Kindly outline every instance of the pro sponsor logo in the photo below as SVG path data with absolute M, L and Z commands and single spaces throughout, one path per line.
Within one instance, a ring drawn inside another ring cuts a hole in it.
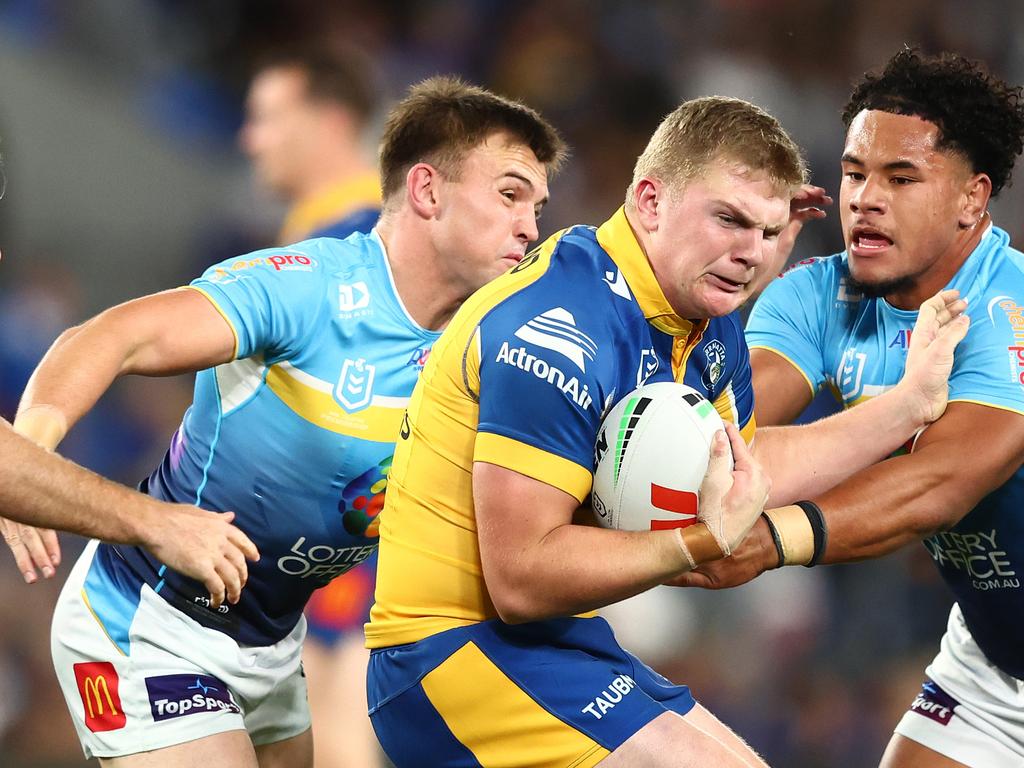
M 916 697 L 911 706 L 911 710 L 944 726 L 948 725 L 959 702 L 947 693 L 931 680 L 923 684 L 922 690 Z
M 119 678 L 112 662 L 88 662 L 74 664 L 73 668 L 77 685 L 84 707 L 85 725 L 93 732 L 102 732 L 116 730 L 124 727 L 127 719 L 122 707 L 118 692 Z
M 783 277 L 789 273 L 803 267 L 805 267 L 815 263 L 821 259 L 818 257 L 813 257 L 798 261 L 784 268 L 778 275 L 778 277 Z
M 557 352 L 573 362 L 582 372 L 586 372 L 586 360 L 593 360 L 597 350 L 597 346 L 590 337 L 577 329 L 574 316 L 564 308 L 555 307 L 535 317 L 519 328 L 514 335 L 518 338 L 537 346 Z
M 356 360 L 346 359 L 343 364 L 338 383 L 335 389 L 335 396 L 340 403 L 350 413 L 363 409 L 370 404 L 372 397 L 372 390 L 376 366 L 368 363 L 362 357 Z
M 726 355 L 726 349 L 724 344 L 720 340 L 714 339 L 704 345 L 703 350 L 704 355 L 707 362 L 702 375 L 702 383 L 706 389 L 712 390 L 724 371 Z
M 609 685 L 597 695 L 594 699 L 581 709 L 581 713 L 588 713 L 598 720 L 602 719 L 605 714 L 612 709 L 627 695 L 636 687 L 635 681 L 627 675 L 619 675 L 613 679 Z
M 1007 346 L 1008 359 L 1010 375 L 1024 386 L 1024 307 L 1020 306 L 1011 296 L 999 296 L 989 302 L 988 311 L 991 322 L 995 325 L 993 311 L 996 306 L 1003 311 L 1010 326 L 1013 338 L 1013 343 Z
M 278 567 L 283 573 L 305 579 L 312 578 L 325 583 L 356 566 L 371 555 L 376 548 L 376 544 L 366 546 L 338 547 L 309 544 L 305 537 L 299 537 L 287 554 L 278 559 Z
M 361 280 L 350 284 L 342 284 L 338 285 L 339 293 L 339 310 L 343 318 L 347 319 L 353 316 L 358 312 L 360 317 L 369 313 L 358 311 L 367 310 L 371 302 L 371 294 L 366 283 Z
M 562 370 L 542 359 L 532 354 L 524 347 L 512 348 L 508 342 L 503 342 L 496 358 L 496 362 L 506 364 L 532 374 L 557 388 L 578 406 L 586 411 L 593 402 L 587 384 L 581 384 L 575 376 L 568 377 Z
M 613 272 L 609 271 L 604 274 L 603 280 L 612 292 L 628 301 L 633 301 L 627 284 L 621 270 Z
M 926 549 L 939 567 L 964 572 L 970 577 L 972 588 L 981 591 L 1020 587 L 1020 580 L 1006 550 L 998 542 L 998 530 L 993 528 L 988 531 L 979 531 L 971 533 L 961 533 L 952 531 L 942 532 L 923 541 Z
M 153 719 L 157 722 L 187 715 L 212 712 L 217 713 L 240 713 L 240 708 L 233 700 L 225 684 L 217 678 L 207 675 L 185 674 L 172 674 L 145 678 L 145 682 L 148 693 Z
M 296 271 L 311 272 L 318 262 L 305 254 L 293 253 L 276 253 L 269 256 L 237 260 L 228 265 L 217 267 L 210 279 L 214 282 L 222 283 L 233 282 L 242 277 L 238 273 L 257 267 L 264 266 L 272 267 L 276 271 Z

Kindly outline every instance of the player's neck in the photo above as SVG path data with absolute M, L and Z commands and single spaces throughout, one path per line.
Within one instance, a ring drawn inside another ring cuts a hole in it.
M 445 265 L 433 246 L 428 233 L 424 231 L 410 210 L 403 209 L 383 215 L 376 229 L 384 244 L 398 296 L 414 321 L 423 328 L 438 331 L 444 328 L 466 297 L 455 284 L 447 280 Z
M 976 248 L 991 223 L 990 215 L 986 212 L 975 226 L 961 230 L 945 253 L 905 291 L 900 291 L 885 295 L 885 301 L 895 308 L 909 310 L 917 310 L 923 302 L 944 288 L 953 278 Z

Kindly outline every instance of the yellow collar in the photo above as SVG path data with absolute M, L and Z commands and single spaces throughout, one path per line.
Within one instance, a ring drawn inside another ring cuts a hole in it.
M 625 214 L 624 207 L 620 207 L 616 213 L 597 230 L 597 241 L 619 268 L 646 319 L 659 330 L 674 336 L 688 336 L 695 328 L 694 323 L 680 317 L 673 310 L 657 281 L 646 255 L 640 245 Z M 708 321 L 704 320 L 697 325 L 702 331 Z
M 355 212 L 362 209 L 381 206 L 381 196 L 380 182 L 376 173 L 371 172 L 355 176 L 299 201 L 288 212 L 279 237 L 281 244 L 288 244 L 307 238 L 314 232 L 342 219 Z

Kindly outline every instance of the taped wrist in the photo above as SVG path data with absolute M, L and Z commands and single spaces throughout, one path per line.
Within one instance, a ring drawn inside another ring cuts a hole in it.
M 779 556 L 779 565 L 804 565 L 808 567 L 816 565 L 820 560 L 827 546 L 827 524 L 819 507 L 813 501 L 801 500 L 791 505 L 763 511 Z
M 53 451 L 67 433 L 67 420 L 64 414 L 58 408 L 48 405 L 34 405 L 18 413 L 12 426 L 15 431 L 46 449 Z

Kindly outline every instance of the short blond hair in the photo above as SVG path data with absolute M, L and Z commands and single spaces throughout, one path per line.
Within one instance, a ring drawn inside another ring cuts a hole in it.
M 663 119 L 635 164 L 633 178 L 627 193 L 627 205 L 631 204 L 634 191 L 641 178 L 652 177 L 675 189 L 701 174 L 712 161 L 721 160 L 736 162 L 754 171 L 764 171 L 775 184 L 790 193 L 806 181 L 807 173 L 806 165 L 799 148 L 774 117 L 755 105 L 740 99 L 712 96 L 687 101 Z

